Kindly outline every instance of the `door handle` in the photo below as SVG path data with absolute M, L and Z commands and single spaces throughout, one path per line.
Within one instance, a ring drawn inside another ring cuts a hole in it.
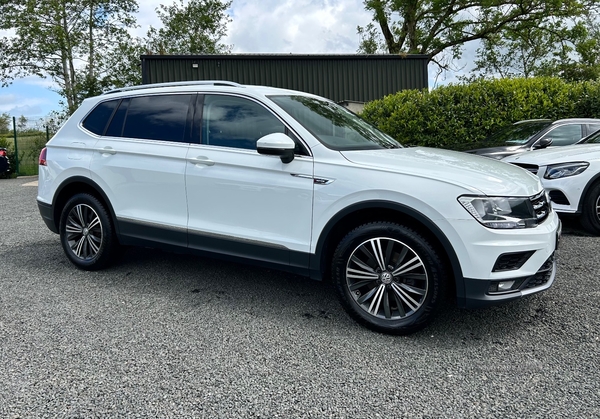
M 212 166 L 216 163 L 204 156 L 199 156 L 195 158 L 190 158 L 187 160 L 191 163 L 196 164 L 200 164 L 208 166 Z
M 114 155 L 118 152 L 116 150 L 111 147 L 107 147 L 99 149 L 96 150 L 102 154 L 107 154 Z

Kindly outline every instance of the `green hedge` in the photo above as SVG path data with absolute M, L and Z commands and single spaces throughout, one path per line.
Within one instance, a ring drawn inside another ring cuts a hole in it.
M 418 145 L 463 150 L 472 148 L 500 127 L 520 120 L 542 118 L 556 119 L 578 117 L 600 117 L 600 83 L 594 82 L 568 83 L 558 78 L 478 80 L 467 84 L 453 84 L 436 88 L 430 91 L 407 90 L 367 104 L 361 116 L 405 145 Z

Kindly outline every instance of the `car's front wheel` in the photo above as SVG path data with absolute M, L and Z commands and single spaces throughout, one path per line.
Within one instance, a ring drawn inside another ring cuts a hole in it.
M 369 328 L 380 332 L 396 334 L 409 334 L 421 329 L 430 322 L 438 307 L 447 281 L 444 266 L 436 250 L 422 235 L 407 227 L 390 222 L 375 222 L 362 225 L 348 233 L 340 242 L 334 254 L 332 266 L 333 280 L 344 308 L 355 320 Z
M 596 235 L 600 235 L 600 182 L 598 182 L 590 188 L 584 199 L 583 203 L 581 219 L 581 223 L 585 230 Z
M 85 270 L 97 270 L 106 266 L 110 262 L 116 244 L 115 237 L 111 220 L 103 204 L 92 195 L 82 193 L 72 197 L 63 208 L 60 223 L 60 235 L 63 248 L 70 261 L 78 267 Z

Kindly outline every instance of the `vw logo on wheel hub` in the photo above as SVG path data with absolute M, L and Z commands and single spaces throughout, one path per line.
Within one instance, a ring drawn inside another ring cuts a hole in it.
M 380 278 L 383 283 L 386 284 L 386 285 L 391 283 L 393 279 L 393 275 L 389 272 L 386 271 L 381 273 Z

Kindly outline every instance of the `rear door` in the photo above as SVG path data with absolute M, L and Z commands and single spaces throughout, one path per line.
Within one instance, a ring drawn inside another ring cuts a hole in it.
M 91 176 L 101 186 L 108 196 L 116 215 L 121 235 L 131 239 L 142 239 L 183 246 L 187 246 L 187 208 L 185 182 L 186 158 L 190 142 L 193 105 L 196 94 L 163 94 L 140 96 L 122 99 L 108 126 L 96 145 L 91 165 Z

